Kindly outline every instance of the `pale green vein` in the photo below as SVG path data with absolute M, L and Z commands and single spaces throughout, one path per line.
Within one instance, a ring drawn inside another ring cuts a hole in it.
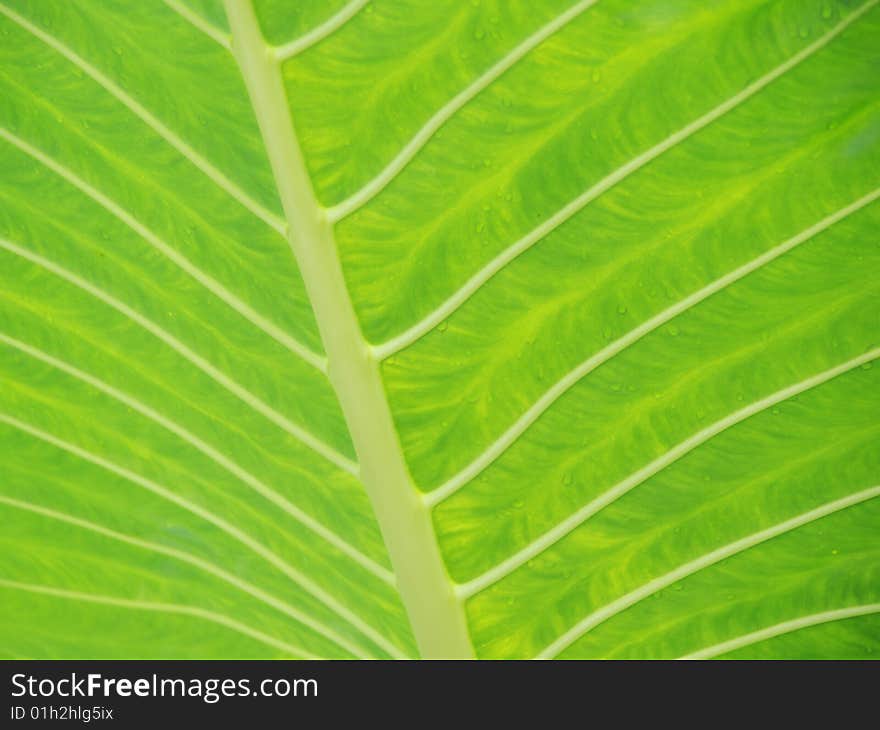
M 178 424 L 136 399 L 101 380 L 39 349 L 7 335 L 0 331 L 0 341 L 77 379 L 104 393 L 159 425 L 195 448 L 246 484 L 256 492 L 365 569 L 384 582 L 393 586 L 395 582 L 394 576 L 387 569 L 373 561 L 332 531 L 210 445 Z
M 153 247 L 201 285 L 255 326 L 319 371 L 326 373 L 326 359 L 313 352 L 282 329 L 261 315 L 218 282 L 197 267 L 178 251 L 155 235 L 128 212 L 91 185 L 41 151 L 5 129 L 0 128 L 0 137 L 42 164 L 89 197 L 130 228 Z
M 140 119 L 163 139 L 230 196 L 280 234 L 285 235 L 286 227 L 284 221 L 256 201 L 154 115 L 139 102 L 128 94 L 106 75 L 56 38 L 38 27 L 14 11 L 0 4 L 0 12 L 62 56 L 101 86 L 106 91 Z
M 372 346 L 375 356 L 384 359 L 412 344 L 445 320 L 468 300 L 487 282 L 516 258 L 539 242 L 608 190 L 655 159 L 745 102 L 823 48 L 860 17 L 877 4 L 880 0 L 870 0 L 851 13 L 827 33 L 783 63 L 713 109 L 622 166 L 598 182 L 527 234 L 509 246 L 467 280 L 467 282 L 427 316 L 400 334 L 381 344 Z
M 680 658 L 687 660 L 709 659 L 721 655 L 779 636 L 822 624 L 880 613 L 880 603 L 875 603 L 836 609 L 805 616 L 776 624 L 697 651 Z
M 355 314 L 337 252 L 333 229 L 317 202 L 296 135 L 280 71 L 280 65 L 269 54 L 251 3 L 246 0 L 226 0 L 227 13 L 233 35 L 235 52 L 267 150 L 282 204 L 291 226 L 289 242 L 302 274 L 328 358 L 330 379 L 340 402 L 361 466 L 360 479 L 368 493 L 397 577 L 397 586 L 422 656 L 441 658 L 464 658 L 473 656 L 463 611 L 452 590 L 432 526 L 429 510 L 424 507 L 408 473 L 376 360 L 372 359 Z
M 172 490 L 76 445 L 61 439 L 5 413 L 0 412 L 0 421 L 29 435 L 97 466 L 147 490 L 187 511 L 221 530 L 259 556 L 373 642 L 394 657 L 401 657 L 401 652 L 378 632 L 313 581 L 248 534 L 204 508 L 176 494 Z M 310 628 L 329 637 L 338 637 L 333 639 L 337 643 L 344 640 L 333 630 L 317 621 L 304 616 Z M 367 653 L 361 649 L 356 653 L 363 654 Z
M 183 3 L 178 0 L 164 0 L 165 4 L 189 23 L 195 28 L 216 42 L 228 51 L 231 50 L 231 39 L 229 34 L 216 27 L 200 15 L 192 10 Z
M 426 494 L 424 498 L 427 504 L 434 506 L 455 493 L 493 463 L 525 433 L 556 401 L 590 373 L 636 342 L 682 313 L 802 244 L 880 198 L 879 187 L 794 236 L 691 294 L 643 323 L 581 363 L 557 381 L 496 440 L 467 466 L 436 489 Z
M 706 554 L 646 583 L 638 588 L 592 613 L 580 621 L 540 652 L 536 658 L 551 659 L 593 628 L 653 594 L 697 572 L 764 542 L 839 511 L 880 496 L 880 486 L 875 486 L 828 503 L 807 512 L 735 541 Z
M 328 209 L 327 213 L 330 220 L 336 222 L 356 211 L 378 194 L 400 173 L 446 122 L 470 101 L 535 48 L 595 4 L 599 0 L 581 0 L 520 43 L 434 114 L 379 174 L 349 198 Z
M 280 62 L 302 52 L 315 45 L 337 31 L 364 7 L 371 0 L 352 0 L 325 21 L 305 34 L 282 45 L 271 49 L 274 56 Z
M 110 294 L 57 264 L 10 241 L 0 238 L 0 248 L 24 258 L 63 279 L 103 302 L 153 335 L 251 408 L 339 468 L 353 475 L 358 475 L 358 465 L 266 404 L 213 365 L 153 322 Z
M 711 424 L 670 449 L 643 467 L 616 484 L 509 557 L 473 580 L 457 586 L 457 593 L 462 599 L 466 599 L 494 584 L 549 548 L 600 511 L 634 488 L 717 435 L 743 421 L 779 403 L 820 385 L 880 357 L 880 347 L 868 352 L 785 388 L 746 406 Z
M 68 590 L 45 585 L 30 584 L 0 578 L 0 587 L 40 594 L 71 600 L 100 604 L 115 607 L 189 616 L 201 619 L 224 627 L 249 637 L 282 652 L 290 657 L 299 657 L 316 658 L 306 651 L 275 638 L 236 620 L 215 612 L 195 607 L 179 604 L 153 602 L 120 598 Z
M 0 495 L 0 502 L 14 508 L 30 512 L 52 520 L 56 520 L 153 553 L 164 555 L 193 566 L 229 584 L 237 589 L 313 630 L 309 624 L 311 619 L 288 603 L 224 570 L 218 566 L 195 555 L 154 542 L 141 539 L 75 516 L 26 501 L 14 499 Z M 343 643 L 325 634 L 318 634 L 338 645 L 346 651 L 362 658 L 367 658 L 362 654 L 358 654 L 359 648 L 343 639 Z

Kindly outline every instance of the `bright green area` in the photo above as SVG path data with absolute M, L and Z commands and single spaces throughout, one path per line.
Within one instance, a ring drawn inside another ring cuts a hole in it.
M 364 338 L 380 349 L 385 390 L 414 487 L 434 501 L 433 524 L 450 580 L 460 585 L 476 657 L 677 657 L 703 651 L 726 658 L 870 658 L 880 656 L 880 347 L 880 6 L 875 0 L 612 0 L 478 1 L 375 0 L 280 67 L 295 129 L 318 200 L 329 208 L 371 192 L 335 224 L 335 242 Z M 356 452 L 330 379 L 305 284 L 284 235 L 285 223 L 261 134 L 234 55 L 195 25 L 230 32 L 220 0 L 186 0 L 194 25 L 163 2 L 0 0 L 0 522 L 0 657 L 325 657 L 414 655 L 415 644 L 368 497 L 357 479 Z M 348 2 L 253 1 L 267 43 L 281 48 L 345 10 Z M 584 9 L 499 74 L 491 69 L 575 5 Z M 410 144 L 408 162 L 382 178 Z
M 280 46 L 287 42 L 304 35 L 328 20 L 348 3 L 345 0 L 267 0 L 255 0 L 254 5 L 265 39 L 271 44 Z M 373 9 L 368 6 L 364 11 L 370 13 Z
M 228 24 L 222 0 L 179 0 L 182 6 L 189 9 L 198 15 L 210 26 L 224 32 L 229 32 Z

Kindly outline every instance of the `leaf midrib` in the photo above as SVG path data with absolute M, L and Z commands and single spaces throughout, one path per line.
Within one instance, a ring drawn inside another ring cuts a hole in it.
M 297 138 L 278 59 L 262 35 L 250 0 L 226 0 L 225 4 L 232 34 L 232 47 L 249 93 L 289 227 L 289 242 L 303 278 L 327 356 L 329 377 L 339 399 L 359 460 L 359 476 L 371 500 L 397 579 L 397 585 L 422 657 L 469 658 L 474 656 L 461 603 L 456 595 L 442 559 L 431 519 L 431 510 L 413 484 L 404 459 L 376 359 L 362 333 L 349 294 L 337 252 L 333 226 L 327 210 L 318 203 Z

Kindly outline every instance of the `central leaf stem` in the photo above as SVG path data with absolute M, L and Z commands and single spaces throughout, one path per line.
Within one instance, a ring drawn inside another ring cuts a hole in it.
M 347 288 L 335 244 L 333 228 L 315 196 L 294 128 L 279 67 L 261 33 L 250 0 L 225 0 L 233 41 L 233 48 L 251 98 L 289 226 L 288 238 L 305 282 L 328 359 L 330 380 L 335 388 L 358 455 L 361 479 L 371 500 L 397 577 L 397 584 L 423 658 L 469 658 L 473 656 L 462 605 L 456 597 L 441 557 L 428 506 L 424 504 L 408 472 L 383 386 L 379 367 L 362 333 Z

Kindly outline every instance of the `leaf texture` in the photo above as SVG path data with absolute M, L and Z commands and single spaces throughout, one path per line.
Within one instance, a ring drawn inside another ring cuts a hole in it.
M 880 368 L 880 238 L 880 2 L 876 0 L 435 0 L 71 0 L 0 0 L 0 595 L 0 652 L 9 657 L 872 658 L 880 649 Z

